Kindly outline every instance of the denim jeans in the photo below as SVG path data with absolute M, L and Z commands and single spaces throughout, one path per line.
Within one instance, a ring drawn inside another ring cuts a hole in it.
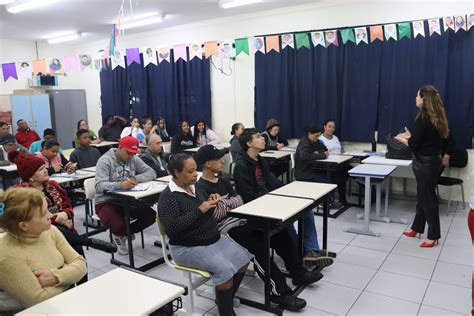
M 317 232 L 315 224 L 315 220 L 313 210 L 311 209 L 305 211 L 303 219 L 304 223 L 303 224 L 303 253 L 305 254 L 309 251 L 319 251 L 320 249 L 318 241 Z M 296 245 L 298 243 L 298 238 L 297 233 L 293 225 L 289 228 L 290 234 Z

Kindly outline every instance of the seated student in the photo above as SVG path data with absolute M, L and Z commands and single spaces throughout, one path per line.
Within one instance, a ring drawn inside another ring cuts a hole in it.
M 41 151 L 36 153 L 36 156 L 42 159 L 46 165 L 49 175 L 56 173 L 60 173 L 65 172 L 70 173 L 74 173 L 77 167 L 61 154 L 59 154 L 59 150 L 60 144 L 54 139 L 50 139 L 52 140 L 45 141 L 42 147 Z
M 187 121 L 182 121 L 179 125 L 179 131 L 177 135 L 173 136 L 171 143 L 171 154 L 181 153 L 186 149 L 195 148 L 196 146 L 196 142 L 194 138 L 191 134 L 189 124 Z
M 232 125 L 231 131 L 231 135 L 233 135 L 230 141 L 231 146 L 229 150 L 231 154 L 234 161 L 236 160 L 237 156 L 242 149 L 241 147 L 238 139 L 244 129 L 244 125 L 241 123 L 236 123 Z
M 0 227 L 9 233 L 0 239 L 0 288 L 17 300 L 26 308 L 66 291 L 83 277 L 87 273 L 86 260 L 71 247 L 57 228 L 51 225 L 51 215 L 48 211 L 46 202 L 42 193 L 34 189 L 22 188 L 11 188 L 5 192 L 0 192 L 0 200 L 3 205 L 0 221 Z
M 9 124 L 3 121 L 0 121 L 0 137 L 6 134 L 9 134 L 10 132 Z
M 155 171 L 157 179 L 159 177 L 168 176 L 167 167 L 167 163 L 165 160 L 165 155 L 163 151 L 162 144 L 162 140 L 160 136 L 154 133 L 150 134 L 146 137 L 147 148 L 144 153 L 141 154 L 140 158 L 149 166 Z
M 27 149 L 17 143 L 16 140 L 13 135 L 9 134 L 5 134 L 1 136 L 0 137 L 0 166 L 6 166 L 11 165 L 12 162 L 8 159 L 8 153 L 12 151 L 17 151 L 25 153 L 29 152 L 27 150 Z
M 99 129 L 99 139 L 102 141 L 111 141 L 115 142 L 119 140 L 121 133 L 128 121 L 127 119 L 121 116 L 116 115 L 114 116 L 111 115 L 106 117 L 104 125 Z
M 321 128 L 315 125 L 310 125 L 304 128 L 305 136 L 304 135 L 298 144 L 295 155 L 295 176 L 296 180 L 301 181 L 324 182 L 328 182 L 326 171 L 322 170 L 314 170 L 313 165 L 315 160 L 325 159 L 329 156 L 329 152 L 327 148 L 319 139 L 321 132 Z M 347 204 L 346 195 L 346 182 L 348 178 L 347 167 L 341 166 L 336 169 L 335 176 L 335 181 L 338 186 L 339 201 L 333 202 L 330 207 L 332 208 L 338 209 Z
M 130 126 L 125 127 L 121 133 L 119 138 L 123 138 L 127 136 L 131 136 L 137 139 L 141 142 L 145 139 L 145 136 L 142 129 L 140 128 L 140 124 L 139 119 L 135 117 L 130 122 Z
M 226 233 L 235 241 L 247 249 L 255 256 L 254 261 L 259 277 L 264 278 L 264 268 L 263 264 L 265 252 L 262 232 L 246 225 L 244 220 L 228 217 L 227 212 L 242 205 L 242 198 L 237 194 L 228 180 L 215 176 L 223 169 L 223 158 L 227 150 L 219 150 L 211 145 L 205 145 L 199 149 L 196 155 L 196 160 L 198 164 L 203 166 L 203 173 L 196 186 L 206 192 L 207 196 L 217 193 L 219 197 L 217 205 L 213 212 L 213 217 L 217 221 L 221 233 Z M 293 241 L 288 230 L 283 230 L 271 236 L 271 246 L 282 259 L 295 285 L 307 285 L 322 279 L 322 274 L 318 271 L 310 272 L 304 268 L 296 246 Z M 274 303 L 281 304 L 286 309 L 293 311 L 298 311 L 306 306 L 306 301 L 292 294 L 291 288 L 287 285 L 285 276 L 280 270 L 273 260 L 271 260 L 271 282 L 273 289 L 271 299 Z
M 211 144 L 211 145 L 220 143 L 221 141 L 220 139 L 214 131 L 208 127 L 204 120 L 200 119 L 191 128 L 191 132 L 194 138 L 196 145 L 200 147 L 207 144 Z
M 269 119 L 266 125 L 266 129 L 261 135 L 264 137 L 266 145 L 265 146 L 265 150 L 278 150 L 288 145 L 288 141 L 282 137 L 279 133 L 280 129 L 280 123 L 275 119 Z M 270 166 L 270 171 L 278 177 L 287 171 L 288 166 L 288 162 L 284 160 L 278 159 L 268 159 Z
M 75 148 L 79 147 L 80 145 L 80 143 L 77 135 L 77 131 L 82 130 L 80 129 L 85 130 L 88 132 L 88 136 L 92 144 L 97 144 L 101 142 L 100 138 L 99 140 L 98 138 L 94 132 L 95 131 L 90 130 L 88 124 L 86 120 L 81 120 L 77 122 L 77 130 L 75 134 L 74 135 L 74 142 Z
M 98 160 L 101 156 L 100 152 L 95 148 L 90 146 L 91 143 L 89 131 L 85 129 L 81 129 L 76 132 L 76 137 L 79 142 L 78 144 L 70 156 L 70 161 L 73 163 L 77 163 L 77 168 L 80 169 L 85 168 L 92 167 L 96 165 Z
M 21 119 L 20 118 L 17 122 L 18 130 L 17 128 L 17 133 L 14 135 L 16 139 L 19 144 L 26 148 L 29 148 L 31 144 L 35 141 L 40 140 L 40 138 L 36 131 L 33 130 L 29 128 L 28 124 L 25 120 Z
M 242 196 L 244 202 L 246 203 L 268 193 L 278 187 L 273 179 L 266 160 L 259 156 L 259 153 L 264 150 L 265 146 L 264 138 L 260 134 L 258 130 L 254 128 L 246 128 L 240 136 L 239 141 L 243 149 L 240 153 L 235 164 L 233 175 L 237 192 Z M 304 214 L 304 262 L 306 266 L 314 265 L 320 267 L 324 267 L 333 263 L 333 260 L 327 256 L 327 251 L 320 249 L 318 242 L 313 211 L 308 209 Z M 292 225 L 289 229 L 292 236 L 296 242 L 296 232 Z
M 239 287 L 252 256 L 248 252 L 225 235 L 221 235 L 212 214 L 212 209 L 219 203 L 213 194 L 207 199 L 206 194 L 194 186 L 197 181 L 196 163 L 191 156 L 184 154 L 171 155 L 167 170 L 173 176 L 166 189 L 161 193 L 158 204 L 158 216 L 165 227 L 169 238 L 169 247 L 171 255 L 176 263 L 181 265 L 209 271 L 215 285 L 215 294 L 219 315 L 231 316 L 235 314 L 233 310 L 233 298 Z
M 41 151 L 43 141 L 44 142 L 52 139 L 56 139 L 56 133 L 54 129 L 48 128 L 44 130 L 43 135 L 43 140 L 39 140 L 32 143 L 29 148 L 29 152 L 33 154 L 37 154 L 36 153 Z M 62 154 L 63 152 L 61 148 L 59 148 L 59 153 Z
M 131 136 L 126 136 L 119 141 L 118 149 L 112 148 L 107 152 L 101 156 L 97 163 L 95 180 L 96 196 L 96 213 L 104 226 L 109 227 L 112 232 L 114 241 L 118 247 L 118 253 L 122 255 L 127 255 L 128 251 L 125 221 L 124 216 L 123 206 L 118 205 L 111 202 L 112 198 L 104 195 L 104 191 L 121 189 L 126 190 L 132 189 L 138 183 L 150 181 L 156 178 L 155 172 L 136 155 L 140 153 L 138 140 Z M 131 210 L 130 217 L 136 220 L 130 224 L 130 231 L 132 234 L 140 231 L 155 223 L 156 217 L 155 211 L 150 206 L 140 206 Z
M 340 154 L 344 151 L 343 150 L 342 146 L 337 136 L 335 135 L 334 134 L 336 126 L 335 124 L 335 120 L 331 119 L 327 119 L 323 124 L 324 132 L 319 138 L 322 143 L 326 146 L 330 154 Z
M 157 125 L 153 125 L 153 122 L 151 118 L 147 117 L 142 119 L 143 133 L 146 139 L 147 135 L 154 134 L 157 129 L 158 128 Z M 141 142 L 146 145 L 146 141 L 145 139 Z
M 171 140 L 168 132 L 166 126 L 166 122 L 164 118 L 163 117 L 159 117 L 157 121 L 157 128 L 155 132 L 160 136 L 163 142 L 168 142 Z

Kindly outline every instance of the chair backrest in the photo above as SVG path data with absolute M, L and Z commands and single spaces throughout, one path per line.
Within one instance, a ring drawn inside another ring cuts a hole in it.
M 85 194 L 87 199 L 91 200 L 95 198 L 96 191 L 95 190 L 95 178 L 92 178 L 84 180 L 84 184 Z

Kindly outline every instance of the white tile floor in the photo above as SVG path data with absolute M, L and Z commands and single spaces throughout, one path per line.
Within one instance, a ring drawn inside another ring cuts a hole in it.
M 445 211 L 446 205 L 441 205 L 442 239 L 439 246 L 431 249 L 423 249 L 419 247 L 421 239 L 403 237 L 401 233 L 411 225 L 389 223 L 371 222 L 371 229 L 381 233 L 381 237 L 370 237 L 345 233 L 344 229 L 356 225 L 362 225 L 362 221 L 355 217 L 362 209 L 351 208 L 338 218 L 329 220 L 329 250 L 339 253 L 335 263 L 323 271 L 324 277 L 321 281 L 305 289 L 299 296 L 307 300 L 308 306 L 299 315 L 427 315 L 468 315 L 471 309 L 472 246 L 467 225 L 467 209 L 451 206 L 451 213 L 447 217 Z M 145 231 L 145 249 L 142 249 L 138 237 L 134 244 L 136 264 L 141 265 L 161 256 L 161 248 L 153 247 L 153 242 L 159 238 L 156 227 L 152 226 Z M 86 255 L 89 266 L 89 277 L 94 278 L 116 267 L 110 264 L 110 255 L 93 250 L 87 250 Z M 239 291 L 239 295 L 261 301 L 263 284 L 258 278 L 246 276 Z M 408 219 L 411 223 L 414 216 L 414 202 L 395 200 L 390 200 L 389 215 Z M 178 282 L 184 278 L 180 272 L 163 265 L 147 272 L 151 275 Z M 208 315 L 218 315 L 213 300 L 197 296 L 196 303 L 196 313 Z M 242 305 L 235 309 L 237 315 L 264 315 L 261 311 Z M 80 223 L 83 216 L 83 208 L 79 206 L 76 210 L 76 226 L 81 233 L 85 230 Z M 320 239 L 322 234 L 321 217 L 316 217 L 317 225 Z M 95 236 L 107 240 L 108 232 Z M 206 292 L 210 291 L 210 285 L 205 285 Z M 126 261 L 127 257 L 117 256 Z

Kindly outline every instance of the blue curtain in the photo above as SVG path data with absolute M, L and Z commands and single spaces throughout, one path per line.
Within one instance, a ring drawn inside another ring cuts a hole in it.
M 102 100 L 108 100 L 106 108 L 103 101 L 103 116 L 109 113 L 114 114 L 120 114 L 128 117 L 129 102 L 128 91 L 126 99 L 125 111 L 117 106 L 116 99 L 124 94 L 124 90 L 130 91 L 134 101 L 132 105 L 133 116 L 140 118 L 144 115 L 151 115 L 155 121 L 159 116 L 166 117 L 168 132 L 173 135 L 178 129 L 178 125 L 181 120 L 187 120 L 192 124 L 197 120 L 203 118 L 210 126 L 211 120 L 210 66 L 208 59 L 193 58 L 193 60 L 186 62 L 181 60 L 169 63 L 165 61 L 157 65 L 150 64 L 144 69 L 143 65 L 133 64 L 124 69 L 118 67 L 114 70 L 106 69 L 101 72 L 101 86 Z M 171 51 L 171 60 L 173 60 L 173 51 Z M 118 80 L 122 85 L 115 84 Z
M 397 132 L 412 124 L 416 114 L 415 99 L 417 91 L 423 84 L 431 84 L 437 87 L 445 104 L 450 127 L 457 143 L 466 148 L 471 148 L 471 138 L 474 134 L 474 31 L 443 32 L 439 35 L 428 36 L 428 27 L 426 23 L 425 28 L 426 37 L 419 36 L 415 39 L 390 40 L 382 42 L 378 41 L 368 44 L 362 43 L 358 45 L 351 42 L 343 44 L 339 35 L 339 46 L 302 48 L 298 50 L 287 47 L 279 53 L 271 52 L 266 54 L 256 53 L 255 58 L 255 120 L 257 128 L 264 130 L 266 121 L 270 118 L 277 118 L 281 123 L 281 133 L 287 137 L 301 137 L 303 125 L 312 122 L 322 124 L 327 118 L 336 119 L 337 133 L 342 140 L 366 142 L 371 141 L 375 129 L 379 131 L 378 141 L 383 142 L 386 135 Z
M 125 117 L 129 117 L 129 109 L 130 105 L 129 100 L 129 81 L 126 68 L 117 67 L 114 71 L 104 68 L 100 73 L 101 102 L 102 108 L 102 117 L 103 119 L 110 115 L 120 115 Z

